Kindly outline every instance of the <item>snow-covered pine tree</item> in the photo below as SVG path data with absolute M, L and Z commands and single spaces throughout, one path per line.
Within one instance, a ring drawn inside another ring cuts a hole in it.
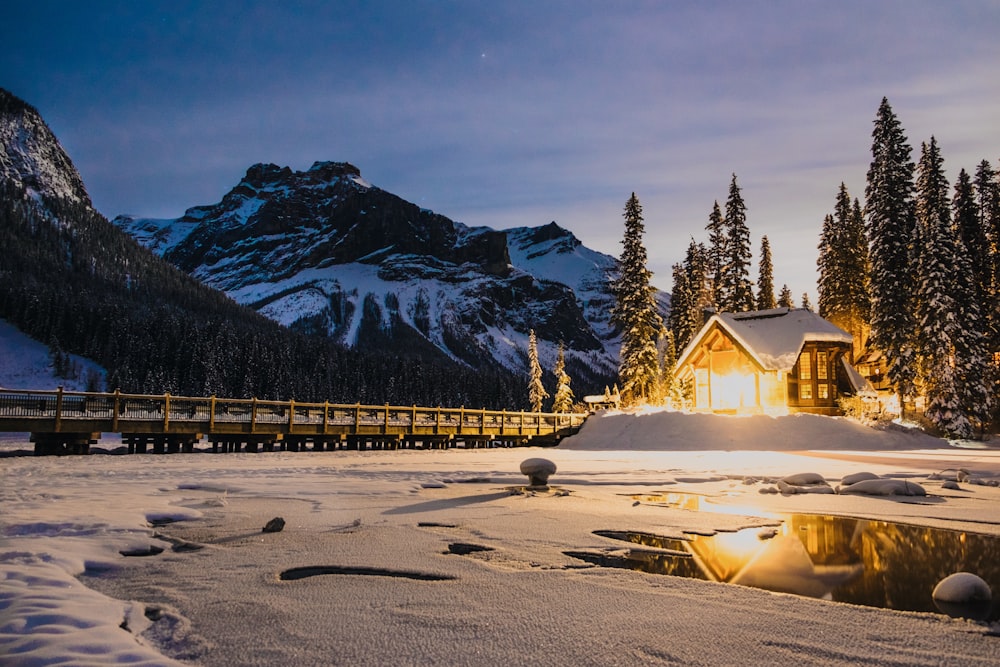
M 801 299 L 801 308 L 803 309 L 812 311 L 813 309 L 810 298 L 808 292 L 803 292 Z
M 958 368 L 962 363 L 958 358 L 957 342 L 964 323 L 955 298 L 957 281 L 954 275 L 958 259 L 957 238 L 952 225 L 948 183 L 943 172 L 943 162 L 936 141 L 932 136 L 930 144 L 921 144 L 921 155 L 917 170 L 915 239 L 917 243 L 917 318 L 918 382 L 926 399 L 925 416 L 949 437 L 970 438 L 974 432 L 961 401 Z
M 787 284 L 783 284 L 778 297 L 777 306 L 783 308 L 793 308 L 794 306 L 793 296 L 791 291 Z
M 553 372 L 556 382 L 556 390 L 553 400 L 552 411 L 558 413 L 570 412 L 572 410 L 574 401 L 574 395 L 570 386 L 571 380 L 565 369 L 565 347 L 563 341 L 560 341 L 558 350 L 556 363 Z
M 752 286 L 749 276 L 749 269 L 752 257 L 749 229 L 746 224 L 746 207 L 735 175 L 733 173 L 726 204 L 724 221 L 726 237 L 726 253 L 722 269 L 720 310 L 731 312 L 743 312 L 753 310 L 755 305 Z
M 708 275 L 707 252 L 705 247 L 692 239 L 687 250 L 684 262 L 672 267 L 674 281 L 668 325 L 673 335 L 676 347 L 683 348 L 704 324 L 704 312 L 712 308 L 712 283 Z
M 871 279 L 871 341 L 888 359 L 887 375 L 899 396 L 901 409 L 914 394 L 915 360 L 914 338 L 915 326 L 912 297 L 913 277 L 910 262 L 914 222 L 913 185 L 914 164 L 911 160 L 911 148 L 887 99 L 883 98 L 874 123 L 871 164 L 867 175 L 865 213 L 870 245 Z
M 990 420 L 996 394 L 997 370 L 992 361 L 989 346 L 990 323 L 988 313 L 992 277 L 989 238 L 982 227 L 972 182 L 964 168 L 956 181 L 952 202 L 953 226 L 958 236 L 956 264 L 954 273 L 956 305 L 961 321 L 956 342 L 956 369 L 959 382 L 960 400 L 975 430 L 981 438 Z
M 978 166 L 974 180 L 975 194 L 981 228 L 985 230 L 990 246 L 990 264 L 992 271 L 991 281 L 984 312 L 988 325 L 989 347 L 995 353 L 1000 353 L 1000 174 L 992 168 L 988 160 L 982 160 Z M 1000 383 L 996 390 L 1000 395 Z
M 818 289 L 819 293 L 818 310 L 820 315 L 854 336 L 856 351 L 860 351 L 868 331 L 870 316 L 868 245 L 860 205 L 857 199 L 852 203 L 845 184 L 841 183 L 836 200 L 834 215 L 828 215 L 824 220 L 817 263 L 819 270 Z
M 619 277 L 612 285 L 615 301 L 610 317 L 622 332 L 619 372 L 622 401 L 624 405 L 636 405 L 658 401 L 657 388 L 659 376 L 657 342 L 664 327 L 662 318 L 657 311 L 653 288 L 650 283 L 652 274 L 647 268 L 647 254 L 642 239 L 644 232 L 642 209 L 637 196 L 633 193 L 624 207 L 625 229 L 622 255 L 619 262 Z
M 691 330 L 690 315 L 693 305 L 693 294 L 688 279 L 684 264 L 676 263 L 671 266 L 673 283 L 671 294 L 670 310 L 668 315 L 667 324 L 672 336 L 677 340 L 687 340 L 694 334 Z
M 954 223 L 974 272 L 977 299 L 982 303 L 987 299 L 992 283 L 992 268 L 990 259 L 990 242 L 985 229 L 982 225 L 976 200 L 974 187 L 971 178 L 965 169 L 961 169 L 955 184 L 952 205 Z
M 757 291 L 756 308 L 759 310 L 766 310 L 776 308 L 776 301 L 774 292 L 773 275 L 773 265 L 770 244 L 767 236 L 763 235 L 761 240 L 761 244 L 759 266 L 759 275 L 757 283 Z
M 706 229 L 709 234 L 707 253 L 707 267 L 708 277 L 711 282 L 711 295 L 712 307 L 718 311 L 723 298 L 722 281 L 728 255 L 728 237 L 725 224 L 719 204 L 716 199 L 713 206 Z
M 534 329 L 529 329 L 529 376 L 528 395 L 531 411 L 536 412 L 541 412 L 543 402 L 549 395 L 545 389 L 542 380 L 542 371 L 538 357 L 537 340 Z
M 677 346 L 672 332 L 667 330 L 659 342 L 661 376 L 660 381 L 660 391 L 666 405 L 676 408 L 682 407 L 683 397 L 679 382 L 674 378 L 674 373 L 677 362 Z

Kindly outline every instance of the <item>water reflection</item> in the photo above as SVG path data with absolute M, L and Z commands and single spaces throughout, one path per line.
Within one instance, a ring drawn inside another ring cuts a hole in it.
M 681 540 L 644 533 L 599 530 L 598 534 L 645 547 L 631 550 L 625 555 L 572 552 L 567 553 L 599 565 L 625 567 L 646 572 L 692 577 L 838 601 L 899 610 L 941 612 L 985 620 L 1000 619 L 1000 537 L 882 521 L 819 515 L 790 515 L 775 529 L 754 528 L 711 536 L 691 535 Z M 938 581 L 957 571 L 973 572 L 986 581 L 993 591 L 994 603 L 970 609 L 938 609 L 931 595 Z M 661 550 L 670 550 L 684 555 L 674 555 Z

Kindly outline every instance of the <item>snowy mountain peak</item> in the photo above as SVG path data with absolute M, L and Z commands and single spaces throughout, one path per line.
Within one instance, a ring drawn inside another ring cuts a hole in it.
M 78 172 L 61 145 L 36 109 L 6 90 L 0 87 L 0 181 L 11 181 L 40 199 L 80 204 L 91 207 L 91 202 Z
M 114 222 L 177 266 L 282 324 L 333 337 L 350 346 L 387 348 L 402 354 L 439 353 L 472 366 L 499 365 L 519 372 L 526 370 L 528 331 L 536 330 L 542 363 L 551 368 L 559 341 L 565 342 L 568 365 L 576 370 L 582 389 L 601 389 L 616 375 L 619 339 L 608 317 L 612 301 L 607 278 L 616 268 L 616 259 L 585 247 L 572 233 L 555 223 L 500 231 L 485 227 L 470 227 L 406 201 L 363 180 L 359 169 L 349 163 L 320 161 L 303 173 L 271 164 L 252 165 L 244 177 L 218 204 L 191 208 L 176 221 L 120 217 Z

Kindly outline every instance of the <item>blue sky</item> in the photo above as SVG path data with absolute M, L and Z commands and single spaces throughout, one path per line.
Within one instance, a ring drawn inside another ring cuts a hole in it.
M 351 161 L 373 184 L 464 223 L 498 228 L 559 222 L 596 250 L 619 255 L 625 202 L 634 190 L 644 207 L 647 248 L 655 285 L 670 290 L 670 265 L 680 260 L 691 237 L 701 241 L 713 201 L 724 203 L 733 172 L 742 188 L 756 261 L 762 234 L 772 242 L 776 283 L 815 296 L 816 247 L 823 216 L 831 211 L 840 181 L 862 200 L 870 152 L 872 121 L 883 95 L 888 97 L 918 157 L 920 143 L 936 135 L 950 179 L 984 159 L 1000 159 L 1000 2 L 993 0 L 654 2 L 525 1 L 137 2 L 40 2 L 5 7 L 0 32 L 0 85 L 37 107 L 73 158 L 98 209 L 106 215 L 178 216 L 189 206 L 217 202 L 256 161 L 307 169 L 316 160 Z

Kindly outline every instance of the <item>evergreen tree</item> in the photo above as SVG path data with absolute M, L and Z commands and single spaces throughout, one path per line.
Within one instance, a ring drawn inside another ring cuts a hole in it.
M 803 292 L 801 299 L 801 308 L 807 310 L 813 310 L 812 305 L 809 296 L 807 292 Z
M 619 262 L 620 275 L 613 285 L 615 303 L 611 315 L 612 322 L 618 326 L 622 333 L 619 374 L 622 385 L 622 401 L 626 406 L 657 401 L 657 381 L 659 376 L 657 342 L 663 328 L 663 321 L 657 310 L 653 288 L 650 283 L 652 274 L 647 268 L 647 254 L 642 240 L 644 229 L 641 204 L 633 192 L 625 207 L 625 233 L 623 241 L 623 252 Z
M 773 268 L 770 244 L 767 235 L 762 237 L 761 244 L 759 268 L 759 275 L 757 285 L 757 295 L 756 308 L 759 310 L 766 310 L 776 308 L 776 301 L 774 293 L 773 274 Z
M 955 366 L 959 382 L 960 400 L 975 430 L 982 436 L 990 419 L 997 392 L 997 370 L 990 355 L 990 312 L 992 277 L 989 238 L 982 224 L 971 179 L 963 168 L 956 182 L 952 206 L 954 231 L 957 235 L 957 252 L 954 280 L 956 308 L 961 323 L 957 333 Z
M 673 333 L 668 330 L 662 338 L 659 345 L 661 358 L 660 363 L 661 372 L 660 391 L 666 404 L 671 407 L 678 408 L 682 406 L 683 398 L 680 386 L 674 375 L 677 362 L 677 349 Z
M 719 306 L 721 310 L 731 312 L 743 312 L 753 310 L 755 305 L 749 271 L 752 255 L 749 230 L 746 225 L 746 207 L 735 174 L 733 174 L 725 211 L 726 253 L 722 270 Z
M 992 283 L 992 270 L 990 252 L 990 243 L 986 230 L 982 225 L 971 176 L 962 168 L 954 187 L 954 196 L 952 201 L 953 219 L 971 266 L 973 267 L 977 299 L 982 303 L 988 299 Z
M 984 230 L 990 247 L 990 258 L 988 263 L 991 268 L 991 277 L 984 306 L 990 349 L 995 353 L 1000 352 L 1000 174 L 993 170 L 988 160 L 983 160 L 977 167 L 974 183 L 975 194 L 980 228 Z M 997 373 L 997 394 L 1000 394 L 1000 373 Z
M 528 352 L 529 360 L 529 373 L 528 396 L 530 408 L 531 412 L 540 412 L 542 409 L 543 402 L 549 395 L 545 389 L 542 380 L 542 370 L 539 360 L 536 335 L 534 329 L 529 330 L 529 348 Z
M 925 415 L 947 435 L 966 439 L 972 435 L 972 427 L 962 405 L 957 374 L 956 344 L 962 322 L 955 296 L 955 267 L 959 257 L 951 217 L 948 183 L 943 173 L 943 162 L 934 137 L 929 144 L 922 144 L 916 184 L 916 219 L 915 238 L 917 242 L 917 317 L 918 379 L 926 399 Z
M 674 263 L 672 267 L 673 287 L 671 293 L 670 309 L 667 321 L 667 325 L 673 337 L 678 340 L 688 340 L 693 334 L 690 316 L 693 309 L 693 296 L 692 289 L 688 282 L 687 272 L 683 263 Z
M 707 271 L 711 286 L 711 297 L 712 307 L 718 311 L 723 300 L 722 282 L 729 253 L 728 248 L 728 236 L 724 219 L 717 199 L 709 216 L 709 224 L 705 227 L 709 234 L 707 254 Z
M 914 224 L 913 179 L 914 165 L 910 158 L 911 148 L 887 99 L 883 98 L 874 123 L 871 164 L 867 175 L 865 213 L 870 245 L 871 277 L 871 341 L 888 359 L 887 377 L 896 389 L 902 408 L 915 391 L 914 306 L 912 301 L 913 281 L 910 260 Z
M 705 312 L 712 309 L 712 282 L 708 274 L 708 261 L 706 248 L 692 239 L 688 247 L 683 264 L 676 264 L 672 267 L 674 280 L 674 289 L 672 293 L 671 306 L 668 323 L 677 347 L 683 348 L 687 343 L 703 326 L 705 319 Z
M 787 308 L 794 308 L 794 303 L 792 293 L 787 284 L 783 284 L 779 294 L 777 303 L 778 307 Z
M 553 401 L 552 411 L 558 413 L 570 412 L 572 410 L 574 401 L 574 395 L 570 386 L 571 380 L 565 369 L 564 343 L 560 340 L 556 363 L 553 372 L 556 382 L 556 389 Z
M 868 243 L 859 202 L 855 198 L 853 206 L 845 184 L 841 183 L 836 200 L 834 215 L 828 215 L 824 220 L 819 249 L 818 267 L 819 315 L 852 334 L 854 338 L 856 351 L 861 349 L 869 326 L 870 312 Z

